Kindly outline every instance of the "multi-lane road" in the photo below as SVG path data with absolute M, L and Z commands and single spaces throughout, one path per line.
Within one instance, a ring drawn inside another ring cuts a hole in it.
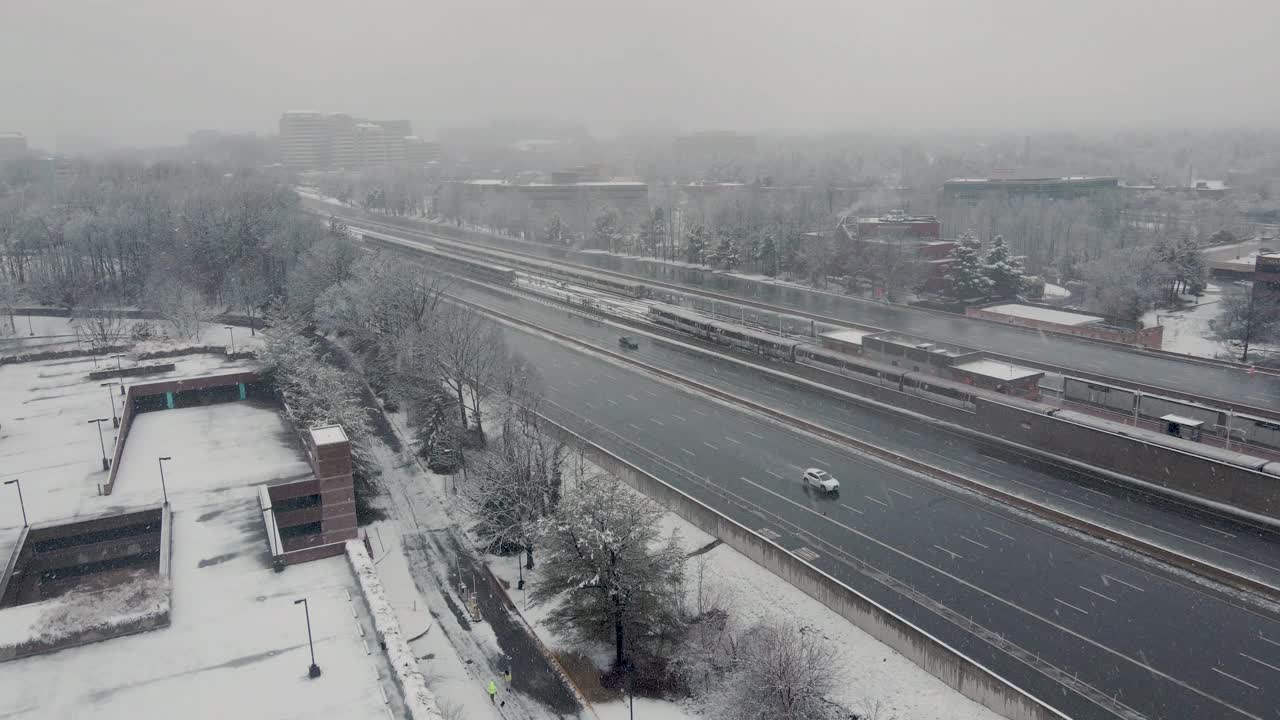
M 537 336 L 513 331 L 508 340 L 536 366 L 548 397 L 545 412 L 631 462 L 777 541 L 803 558 L 921 626 L 1073 718 L 1148 717 L 1275 718 L 1280 701 L 1280 624 L 1273 616 L 1148 563 L 1119 555 L 967 494 L 872 461 L 707 398 L 679 391 L 649 376 Z M 803 467 L 827 468 L 843 482 L 838 499 L 806 494 L 798 478 Z M 919 437 L 922 448 L 936 441 Z
M 849 322 L 905 332 L 1056 367 L 1065 366 L 1082 371 L 1153 386 L 1181 390 L 1243 406 L 1270 408 L 1280 406 L 1280 377 L 1266 374 L 1252 374 L 1227 366 L 1189 362 L 1165 356 L 1136 353 L 1109 346 L 1021 330 L 957 316 L 813 291 L 791 285 L 762 283 L 710 271 L 599 253 L 585 253 L 488 235 L 474 244 L 497 248 L 660 281 L 697 290 L 707 290 Z M 429 240 L 433 237 L 429 232 L 397 228 L 393 231 L 401 236 Z M 312 206 L 331 212 L 335 206 L 312 202 Z
M 1147 717 L 1280 718 L 1280 622 L 1275 610 L 1069 533 L 946 485 L 893 468 L 702 396 L 685 392 L 646 374 L 533 334 L 512 331 L 508 340 L 538 368 L 550 416 L 759 532 L 895 611 L 1073 718 Z M 1176 505 L 1154 503 L 1110 485 L 1074 481 L 1058 469 L 897 414 L 849 403 L 689 349 L 646 340 L 637 354 L 650 363 L 911 456 L 993 484 L 1014 485 L 1147 534 L 1168 544 L 1274 581 L 1278 572 L 1273 534 Z M 616 348 L 617 328 L 555 308 L 458 282 L 453 294 L 608 349 Z M 844 482 L 839 499 L 805 493 L 798 474 L 809 466 L 826 467 Z

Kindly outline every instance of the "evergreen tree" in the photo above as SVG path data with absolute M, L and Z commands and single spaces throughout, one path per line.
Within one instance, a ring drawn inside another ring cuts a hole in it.
M 562 222 L 559 214 L 554 214 L 549 221 L 545 231 L 545 242 L 551 244 L 558 245 L 565 244 L 566 238 Z
M 776 276 L 777 272 L 778 258 L 778 249 L 772 234 L 766 232 L 761 239 L 755 259 L 760 264 L 763 273 L 771 277 Z
M 985 257 L 986 278 L 990 281 L 990 292 L 998 297 L 1005 298 L 1016 296 L 1022 289 L 1025 276 L 1021 259 L 1012 255 L 1002 235 L 996 235 Z
M 691 263 L 702 264 L 705 260 L 705 255 L 707 247 L 707 232 L 705 226 L 701 225 L 696 225 L 689 232 L 686 242 L 686 260 Z
M 718 243 L 714 253 L 714 261 L 724 269 L 731 270 L 737 265 L 739 260 L 738 247 L 733 231 L 726 227 L 720 230 Z
M 594 246 L 603 250 L 616 251 L 621 234 L 619 228 L 618 217 L 616 211 L 610 210 L 596 217 L 594 229 Z
M 986 297 L 991 288 L 991 281 L 986 275 L 980 257 L 980 242 L 972 232 L 966 232 L 960 237 L 957 245 L 950 255 L 951 264 L 946 277 L 949 296 L 958 299 L 970 299 Z

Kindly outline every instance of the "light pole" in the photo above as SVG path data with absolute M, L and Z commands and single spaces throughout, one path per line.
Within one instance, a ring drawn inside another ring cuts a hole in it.
M 109 470 L 110 464 L 107 458 L 105 450 L 105 443 L 102 436 L 101 423 L 106 422 L 109 418 L 99 418 L 87 421 L 88 424 L 97 423 L 100 437 L 100 445 L 102 452 L 102 466 L 104 471 Z
M 158 461 L 160 476 L 160 480 L 162 487 L 162 493 L 164 505 L 168 506 L 167 493 L 165 482 L 163 467 L 163 462 L 173 459 L 170 456 L 158 457 Z
M 313 679 L 321 676 L 321 670 L 315 661 L 314 647 L 310 622 L 309 619 L 309 606 L 306 598 L 302 598 L 294 601 L 294 605 L 303 604 L 306 620 L 309 646 L 311 657 L 311 663 L 308 672 L 308 676 Z
M 23 519 L 23 526 L 26 527 L 29 525 L 26 512 L 25 511 L 25 506 L 21 489 L 20 481 L 17 477 L 10 480 L 4 481 L 3 485 L 15 485 L 18 495 L 20 507 Z
M 230 337 L 230 354 L 233 355 L 235 354 L 234 338 L 234 330 L 232 326 L 224 326 L 224 328 L 228 330 Z
M 29 336 L 34 337 L 35 335 L 32 325 L 31 315 L 29 313 L 27 316 L 28 320 L 29 330 Z
M 113 426 L 115 428 L 120 428 L 120 420 L 115 411 L 114 398 L 114 393 L 109 389 L 108 391 L 109 401 L 111 405 Z M 100 383 L 100 386 L 109 388 L 120 383 L 113 381 L 110 382 Z
M 111 356 L 111 357 L 117 360 L 118 375 L 121 395 L 125 395 L 125 389 L 123 381 L 123 372 L 121 362 L 123 355 L 119 354 Z

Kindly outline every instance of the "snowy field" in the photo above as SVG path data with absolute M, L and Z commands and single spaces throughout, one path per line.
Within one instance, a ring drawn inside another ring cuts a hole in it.
M 248 327 L 236 327 L 229 331 L 223 323 L 201 322 L 197 337 L 189 338 L 172 337 L 168 328 L 160 321 L 125 320 L 121 324 L 123 336 L 117 344 L 134 346 L 130 353 L 152 352 L 186 346 L 210 345 L 231 347 L 232 343 L 237 351 L 261 348 L 263 336 L 252 333 Z M 83 321 L 66 317 L 15 316 L 15 331 L 11 329 L 8 316 L 0 317 L 0 355 L 9 355 L 78 349 L 88 349 L 90 345 L 84 334 Z M 129 336 L 135 326 L 146 322 L 154 334 L 152 338 L 135 344 Z
M 97 485 L 104 481 L 96 428 L 84 420 L 107 415 L 119 398 L 85 377 L 93 363 L 78 359 L 0 366 L 0 451 L 5 479 L 19 476 L 32 523 L 160 501 L 157 455 L 170 455 L 165 474 L 173 515 L 171 627 L 3 664 L 0 717 L 11 718 L 189 718 L 383 718 L 399 704 L 384 656 L 366 644 L 374 634 L 354 576 L 342 556 L 292 567 L 280 574 L 272 571 L 255 486 L 273 479 L 310 474 L 301 448 L 277 410 L 250 401 L 145 413 L 137 417 L 122 459 L 116 493 L 98 497 Z M 206 355 L 177 358 L 178 370 L 160 377 L 184 377 L 243 369 L 251 364 Z M 14 500 L 6 493 L 0 501 L 0 552 L 6 558 L 22 521 Z M 307 597 L 321 678 L 308 679 L 309 656 L 305 618 L 293 600 Z M 113 433 L 105 422 L 108 454 Z

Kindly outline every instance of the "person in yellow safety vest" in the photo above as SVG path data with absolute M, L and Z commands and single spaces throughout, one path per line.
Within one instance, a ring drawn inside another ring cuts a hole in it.
M 489 696 L 492 704 L 496 704 L 495 697 L 498 689 L 495 681 L 491 679 L 488 685 L 487 690 Z

